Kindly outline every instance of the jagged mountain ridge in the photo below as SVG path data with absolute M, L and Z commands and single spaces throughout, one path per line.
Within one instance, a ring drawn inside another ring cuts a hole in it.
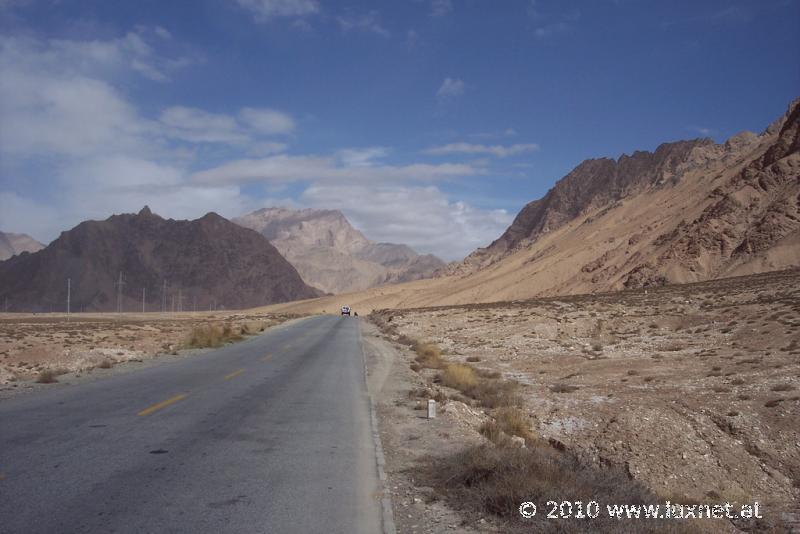
M 142 310 L 142 290 L 145 290 L 146 310 L 161 310 L 164 301 L 163 280 L 167 281 L 167 309 L 245 308 L 318 296 L 321 292 L 306 285 L 297 272 L 263 236 L 233 223 L 212 212 L 195 221 L 164 219 L 145 208 L 137 214 L 114 215 L 103 221 L 86 221 L 66 232 L 40 252 L 17 256 L 0 263 L 0 299 L 8 299 L 11 311 L 61 311 L 65 308 L 68 277 L 72 280 L 72 310 L 116 311 L 118 273 L 123 272 L 122 304 L 126 311 Z
M 637 151 L 630 156 L 622 155 L 619 159 L 603 158 L 585 160 L 559 181 L 543 198 L 530 202 L 521 210 L 507 230 L 496 240 L 486 248 L 479 249 L 468 256 L 463 263 L 469 270 L 484 267 L 533 242 L 541 235 L 555 230 L 581 214 L 640 193 L 648 188 L 665 184 L 677 179 L 676 173 L 693 149 L 714 144 L 709 138 L 661 144 L 655 152 Z
M 449 269 L 448 274 L 464 275 L 485 269 L 517 253 L 536 250 L 538 260 L 565 246 L 545 237 L 575 223 L 590 225 L 607 215 L 606 224 L 619 224 L 609 235 L 628 236 L 626 245 L 615 252 L 607 250 L 581 265 L 575 281 L 580 290 L 613 289 L 709 279 L 733 273 L 745 274 L 798 264 L 796 245 L 792 244 L 798 230 L 798 117 L 800 107 L 796 100 L 784 115 L 760 135 L 742 131 L 721 145 L 705 139 L 661 144 L 655 152 L 638 152 L 615 160 L 608 158 L 585 160 L 558 182 L 545 196 L 526 205 L 503 235 L 486 248 L 476 250 L 461 263 Z M 690 191 L 683 199 L 673 199 L 659 217 L 640 217 L 648 222 L 635 232 L 630 232 L 632 219 L 614 222 L 609 214 L 621 207 L 650 201 L 655 195 L 672 196 Z M 566 283 L 558 283 L 565 292 L 576 292 Z M 590 249 L 607 248 L 594 243 L 583 243 Z M 743 266 L 752 262 L 762 262 L 761 266 Z M 768 253 L 776 245 L 782 250 Z M 575 259 L 587 254 L 575 252 Z
M 373 242 L 352 226 L 342 213 L 336 210 L 302 209 L 298 210 L 276 207 L 261 209 L 233 220 L 238 224 L 260 232 L 293 264 L 306 282 L 330 293 L 343 293 L 361 290 L 386 284 L 415 280 L 429 277 L 445 264 L 433 255 L 420 255 L 406 245 Z
M 640 153 L 615 160 L 585 162 L 570 173 L 570 181 L 560 180 L 546 196 L 525 207 L 506 233 L 489 247 L 476 251 L 460 264 L 449 267 L 439 278 L 368 290 L 349 297 L 349 303 L 363 310 L 470 304 L 641 288 L 800 268 L 800 98 L 790 105 L 788 111 L 759 135 L 744 131 L 719 144 L 704 140 L 665 144 L 653 154 Z M 282 311 L 311 312 L 329 309 L 331 301 L 322 300 L 274 308 Z M 590 187 L 594 179 L 608 187 Z M 577 191 L 572 204 L 568 186 Z M 624 172 L 626 165 L 637 172 Z
M 26 234 L 8 233 L 0 232 L 0 261 L 5 260 L 15 255 L 25 252 L 35 252 L 44 248 L 44 245 Z

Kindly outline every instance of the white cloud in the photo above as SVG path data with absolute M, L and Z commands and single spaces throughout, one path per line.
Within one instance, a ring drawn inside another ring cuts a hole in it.
M 374 165 L 348 166 L 332 157 L 278 155 L 266 158 L 234 160 L 213 168 L 195 173 L 191 177 L 195 183 L 211 185 L 224 184 L 310 182 L 321 180 L 345 184 L 354 183 L 429 182 L 447 180 L 474 175 L 483 174 L 485 170 L 475 165 L 446 163 L 437 165 L 427 164 L 413 164 L 401 166 L 385 165 Z
M 269 141 L 259 142 L 252 144 L 248 149 L 248 153 L 250 156 L 261 157 L 286 151 L 288 147 L 288 145 L 284 143 Z
M 464 82 L 461 79 L 446 77 L 435 95 L 441 99 L 455 97 L 463 95 L 465 88 Z
M 452 0 L 431 0 L 431 15 L 435 17 L 439 16 L 443 16 L 451 12 L 453 9 Z
M 325 156 L 280 154 L 288 147 L 271 136 L 292 134 L 296 127 L 292 116 L 269 108 L 247 108 L 223 114 L 176 104 L 149 118 L 143 115 L 120 88 L 131 73 L 148 76 L 132 59 L 147 58 L 146 65 L 164 66 L 150 39 L 128 37 L 107 41 L 58 41 L 8 37 L 0 39 L 0 213 L 0 229 L 27 232 L 44 242 L 87 218 L 102 219 L 113 213 L 138 211 L 145 203 L 164 217 L 195 218 L 211 210 L 231 218 L 261 205 L 240 190 L 241 184 L 258 183 L 275 195 L 288 183 L 309 184 L 298 203 L 343 209 L 355 224 L 377 239 L 410 244 L 421 251 L 436 253 L 448 259 L 459 257 L 497 237 L 512 220 L 505 211 L 482 210 L 451 199 L 433 184 L 487 173 L 480 162 L 390 165 L 385 160 L 389 152 L 385 147 L 348 148 Z M 198 154 L 215 149 L 213 158 L 236 150 L 253 158 L 231 160 L 195 173 Z M 48 187 L 34 188 L 29 179 L 41 179 Z
M 381 147 L 369 147 L 360 149 L 344 149 L 339 151 L 337 155 L 344 166 L 351 167 L 359 167 L 372 166 L 376 160 L 385 157 L 388 153 L 388 149 Z
M 104 82 L 80 76 L 68 77 L 52 76 L 39 72 L 25 72 L 9 66 L 0 58 L 3 75 L 0 79 L 0 113 L 3 125 L 0 129 L 0 152 L 17 156 L 28 156 L 39 153 L 75 156 L 86 155 L 110 150 L 137 149 L 147 150 L 150 144 L 145 134 L 151 129 L 148 122 L 140 119 L 134 110 L 113 87 Z
M 489 154 L 501 158 L 539 150 L 539 145 L 534 143 L 516 144 L 507 146 L 497 145 L 488 145 L 464 143 L 453 143 L 449 144 L 425 149 L 424 153 L 435 155 L 443 155 L 460 153 L 473 154 Z
M 263 108 L 243 108 L 239 113 L 240 120 L 258 132 L 266 135 L 291 133 L 295 128 L 295 123 L 293 119 L 290 115 L 276 110 Z
M 360 30 L 374 33 L 386 37 L 390 37 L 390 32 L 384 27 L 381 24 L 379 15 L 377 11 L 372 11 L 363 15 L 347 15 L 337 17 L 337 21 L 343 31 Z
M 244 108 L 239 111 L 236 117 L 226 114 L 211 113 L 200 109 L 181 106 L 176 106 L 165 109 L 158 120 L 163 127 L 163 134 L 168 137 L 195 143 L 218 143 L 239 146 L 250 146 L 258 152 L 257 147 L 270 147 L 270 153 L 285 150 L 285 144 L 265 144 L 256 140 L 258 136 L 290 133 L 296 125 L 290 115 L 275 110 L 263 108 Z M 278 145 L 284 147 L 277 151 Z
M 479 246 L 485 246 L 498 237 L 510 224 L 513 217 L 504 210 L 481 210 L 463 202 L 453 202 L 436 186 L 407 186 L 399 185 L 377 186 L 371 185 L 337 185 L 313 184 L 301 195 L 300 202 L 307 206 L 341 209 L 350 221 L 373 240 L 407 244 L 419 252 L 435 254 L 447 260 L 460 259 Z
M 552 35 L 566 31 L 569 27 L 567 23 L 563 22 L 557 22 L 555 23 L 549 24 L 539 27 L 534 30 L 534 35 L 538 38 L 543 39 L 552 36 Z
M 155 34 L 161 38 L 167 40 L 165 39 L 170 39 L 172 38 L 172 34 L 166 29 L 160 26 L 158 26 L 154 28 L 154 30 Z
M 109 41 L 72 41 L 9 37 L 0 39 L 0 197 L 0 223 L 2 228 L 28 232 L 44 242 L 53 238 L 60 232 L 87 218 L 103 218 L 113 213 L 139 210 L 145 203 L 169 217 L 195 217 L 213 209 L 233 217 L 251 205 L 236 185 L 203 185 L 187 181 L 194 152 L 184 146 L 203 142 L 242 143 L 245 148 L 260 148 L 259 156 L 285 150 L 285 145 L 260 138 L 259 129 L 286 129 L 284 116 L 276 125 L 261 122 L 245 123 L 231 116 L 178 106 L 163 111 L 158 120 L 146 119 L 114 84 L 139 70 L 130 60 L 147 55 L 155 65 L 162 62 L 144 38 L 132 37 L 140 33 Z M 31 187 L 31 179 L 46 177 L 46 187 Z
M 319 10 L 319 3 L 315 0 L 236 0 L 239 6 L 253 13 L 257 21 L 267 21 L 273 18 L 280 17 L 300 17 L 317 13 Z
M 191 142 L 239 144 L 245 144 L 250 139 L 240 129 L 235 119 L 228 115 L 210 113 L 199 109 L 180 106 L 174 106 L 164 110 L 159 119 L 164 126 L 166 135 Z
M 717 132 L 715 130 L 710 128 L 699 126 L 693 125 L 686 128 L 693 132 L 695 132 L 704 136 L 709 136 Z

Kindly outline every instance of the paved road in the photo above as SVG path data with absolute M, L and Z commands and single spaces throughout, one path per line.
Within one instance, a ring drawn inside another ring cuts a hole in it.
M 74 386 L 60 386 L 0 402 L 0 533 L 166 532 L 225 532 L 248 533 L 303 532 L 377 533 L 381 531 L 377 476 L 357 318 L 313 317 L 212 352 Z

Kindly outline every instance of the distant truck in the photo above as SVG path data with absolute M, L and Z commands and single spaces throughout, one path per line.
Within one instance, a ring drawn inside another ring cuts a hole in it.
M 341 315 L 343 316 L 345 315 L 349 316 L 351 315 L 351 311 L 350 307 L 345 305 L 346 306 L 342 306 L 341 311 Z

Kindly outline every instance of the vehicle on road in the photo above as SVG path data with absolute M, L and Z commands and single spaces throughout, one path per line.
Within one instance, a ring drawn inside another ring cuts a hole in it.
M 346 306 L 342 306 L 341 311 L 341 315 L 345 315 L 350 316 L 351 314 L 351 312 L 350 307 L 345 305 Z

